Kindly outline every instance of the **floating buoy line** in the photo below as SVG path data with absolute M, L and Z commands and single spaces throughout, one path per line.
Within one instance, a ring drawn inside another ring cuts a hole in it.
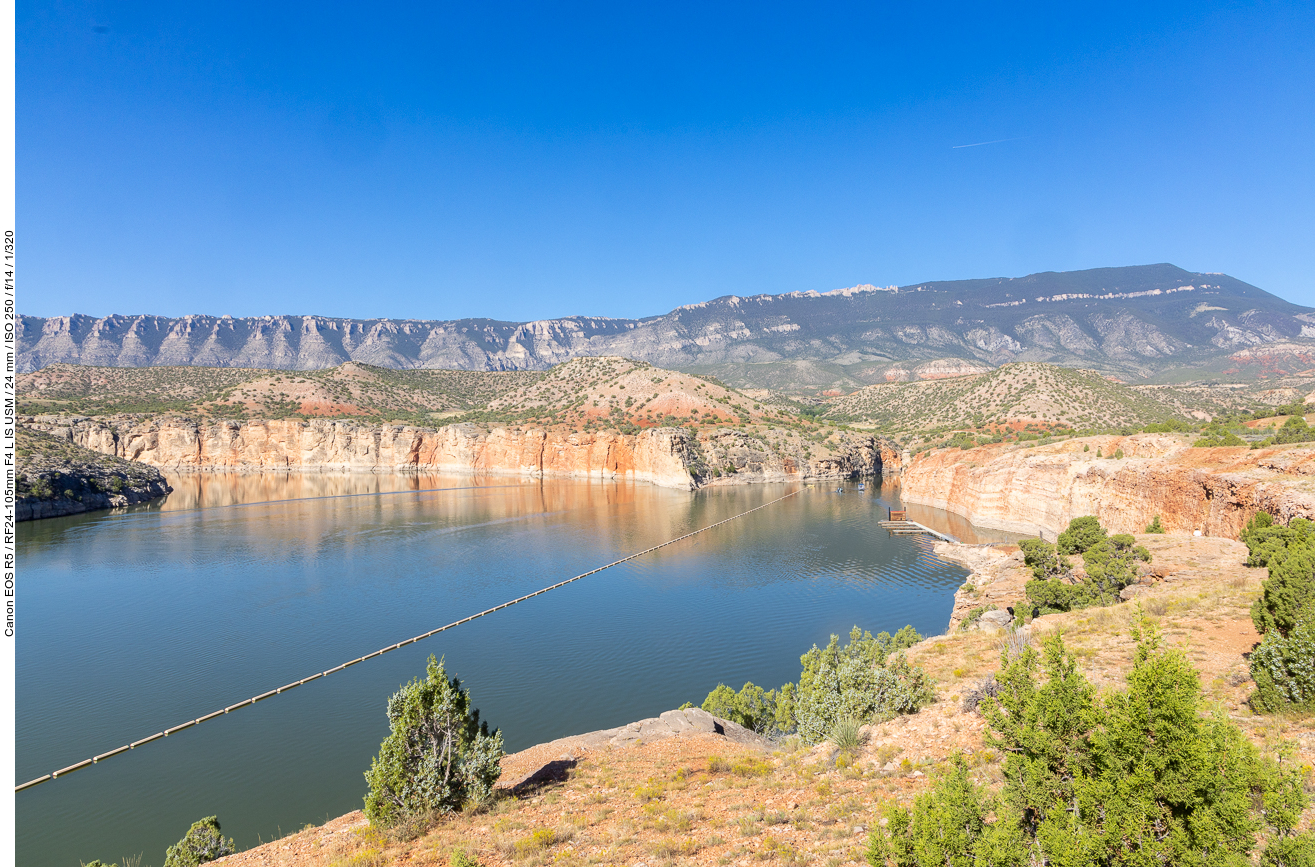
M 20 792 L 124 753 L 144 745 L 280 694 L 310 682 L 335 673 L 357 664 L 409 645 L 551 591 L 684 540 L 766 508 L 798 494 L 801 490 L 796 490 L 769 502 L 583 573 L 440 627 L 378 650 L 330 669 L 317 673 L 213 712 L 182 723 L 107 752 L 82 761 L 16 786 L 14 792 Z M 419 493 L 407 491 L 390 493 Z

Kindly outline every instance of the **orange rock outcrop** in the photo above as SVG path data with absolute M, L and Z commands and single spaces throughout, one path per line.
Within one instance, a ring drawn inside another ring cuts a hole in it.
M 791 481 L 840 478 L 898 469 L 899 456 L 889 445 L 870 436 L 852 437 L 837 454 L 802 460 L 764 450 L 743 455 L 720 439 L 716 448 L 682 428 L 652 428 L 633 434 L 528 428 L 495 428 L 487 431 L 470 423 L 431 429 L 392 424 L 372 425 L 347 420 L 299 419 L 253 421 L 205 420 L 171 417 L 147 421 L 125 416 L 101 418 L 38 416 L 25 422 L 90 449 L 171 470 L 439 472 L 594 478 L 621 478 L 686 489 L 705 483 L 709 458 L 717 457 L 719 470 L 733 464 L 739 481 Z
M 1315 518 L 1315 445 L 1279 446 L 1253 450 L 1245 447 L 1192 448 L 1188 437 L 1168 434 L 1142 434 L 1125 437 L 1109 436 L 1081 438 L 1034 447 L 1016 444 L 999 444 L 966 450 L 942 449 L 913 458 L 903 470 L 901 495 L 906 502 L 937 507 L 961 515 L 978 525 L 1053 539 L 1075 516 L 1094 515 L 1112 532 L 1141 532 L 1157 515 L 1168 532 L 1201 531 L 1203 535 L 1234 538 L 1257 511 L 1267 511 L 1285 521 L 1295 517 Z
M 452 425 L 433 430 L 400 425 L 368 425 L 334 420 L 196 421 L 179 417 L 146 422 L 83 419 L 55 422 L 39 417 L 33 426 L 63 435 L 85 447 L 170 470 L 212 470 L 219 469 L 268 470 L 428 471 L 613 478 L 622 476 L 670 487 L 692 487 L 686 454 L 692 447 L 683 433 L 670 429 L 650 429 L 632 437 L 614 432 L 555 432 L 532 428 L 519 430 L 500 428 L 485 432 L 473 425 Z

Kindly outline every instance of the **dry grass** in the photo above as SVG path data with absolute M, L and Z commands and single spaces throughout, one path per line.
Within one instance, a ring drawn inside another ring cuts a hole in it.
M 224 866 L 246 864 L 317 867 L 325 865 L 449 864 L 458 852 L 486 867 L 532 867 L 612 864 L 661 866 L 688 864 L 746 867 L 757 862 L 862 867 L 868 831 L 882 802 L 912 800 L 959 754 L 982 783 L 1000 784 L 1000 757 L 983 745 L 983 718 L 961 709 L 959 692 L 999 668 L 999 636 L 970 631 L 930 640 L 909 651 L 911 660 L 925 667 L 935 681 L 940 700 L 918 713 L 863 728 L 864 738 L 849 762 L 838 768 L 831 743 L 808 749 L 795 739 L 769 754 L 710 735 L 678 737 L 633 747 L 583 751 L 568 779 L 522 798 L 503 797 L 488 810 L 446 817 L 412 840 L 369 830 L 358 813 L 231 858 Z M 1182 647 L 1198 670 L 1207 698 L 1235 720 L 1261 749 L 1308 768 L 1315 764 L 1315 717 L 1254 717 L 1244 704 L 1251 687 L 1244 656 L 1257 639 L 1247 614 L 1265 573 L 1241 567 L 1240 562 L 1192 573 L 1199 577 L 1158 583 L 1137 603 L 1042 617 L 1030 625 L 1034 642 L 1059 630 L 1082 661 L 1083 672 L 1100 688 L 1121 687 L 1132 659 L 1131 625 L 1143 612 L 1157 619 L 1167 642 Z M 1315 795 L 1315 770 L 1309 770 L 1307 787 Z M 1197 569 L 1202 565 L 1182 558 L 1183 568 Z

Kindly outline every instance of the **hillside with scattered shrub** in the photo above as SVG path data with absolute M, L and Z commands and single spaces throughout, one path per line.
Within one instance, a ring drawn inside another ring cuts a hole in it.
M 453 370 L 395 370 L 351 362 L 324 371 L 292 371 L 202 367 L 156 367 L 144 368 L 92 367 L 58 364 L 18 377 L 19 409 L 26 414 L 59 413 L 95 416 L 120 413 L 147 414 L 170 413 L 202 417 L 245 418 L 330 417 L 406 420 L 422 422 L 483 408 L 503 394 L 538 380 L 540 372 L 496 372 Z
M 825 414 L 828 419 L 873 427 L 896 433 L 959 428 L 981 429 L 1019 427 L 1030 423 L 1079 430 L 1139 428 L 1147 424 L 1185 417 L 1183 412 L 1156 395 L 1112 381 L 1095 372 L 1037 363 L 1011 364 L 983 374 L 940 380 L 872 385 L 831 402 Z
M 145 502 L 162 497 L 171 490 L 158 469 L 136 462 L 102 454 L 79 446 L 62 438 L 19 425 L 16 430 L 16 463 L 15 484 L 17 520 L 53 517 Z

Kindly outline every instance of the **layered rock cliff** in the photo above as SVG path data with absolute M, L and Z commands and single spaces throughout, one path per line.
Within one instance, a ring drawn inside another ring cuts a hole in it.
M 98 419 L 79 417 L 38 416 L 27 420 L 32 427 L 98 452 L 173 470 L 248 470 L 255 471 L 322 470 L 384 472 L 426 471 L 564 477 L 625 478 L 669 487 L 690 488 L 715 480 L 774 481 L 840 478 L 872 474 L 898 467 L 898 458 L 889 445 L 871 436 L 847 435 L 812 458 L 809 446 L 800 447 L 795 438 L 774 443 L 763 437 L 733 432 L 701 441 L 684 428 L 651 428 L 636 434 L 500 427 L 488 430 L 469 423 L 430 429 L 391 424 L 373 425 L 336 420 L 199 421 L 176 416 L 147 420 L 126 416 Z
M 975 524 L 1053 539 L 1075 516 L 1094 515 L 1112 532 L 1141 532 L 1157 514 L 1169 533 L 1201 531 L 1203 535 L 1235 538 L 1255 512 L 1266 511 L 1286 522 L 1294 517 L 1315 518 L 1315 447 L 1306 444 L 1253 450 L 1246 448 L 1191 448 L 1187 437 L 1164 434 L 1142 434 L 1125 437 L 1106 436 L 1075 439 L 1043 446 L 995 445 L 966 450 L 942 449 L 911 459 L 902 476 L 902 496 L 906 502 L 937 507 L 966 517 Z

